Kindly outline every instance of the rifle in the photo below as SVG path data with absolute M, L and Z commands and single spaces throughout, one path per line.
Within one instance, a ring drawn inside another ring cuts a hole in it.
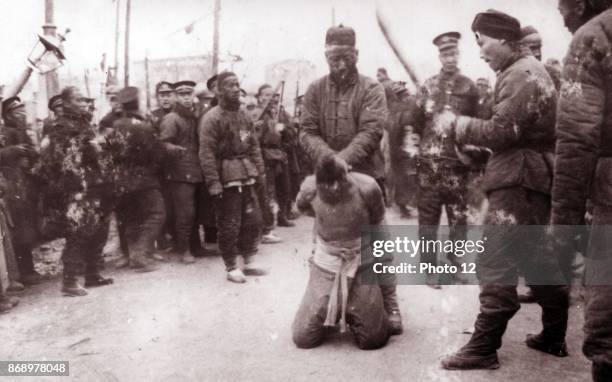
M 296 83 L 296 91 L 294 101 L 294 116 L 293 114 L 294 119 L 300 116 L 298 114 L 298 109 L 297 105 L 299 96 L 299 79 Z
M 284 79 L 281 83 L 280 95 L 278 103 L 276 112 L 275 123 L 278 122 L 280 116 L 281 110 L 285 110 L 284 109 L 282 105 L 284 96 L 285 83 Z

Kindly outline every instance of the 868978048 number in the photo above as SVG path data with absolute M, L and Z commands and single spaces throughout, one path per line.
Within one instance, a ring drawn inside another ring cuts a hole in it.
M 67 361 L 0 361 L 0 376 L 69 376 L 69 366 Z

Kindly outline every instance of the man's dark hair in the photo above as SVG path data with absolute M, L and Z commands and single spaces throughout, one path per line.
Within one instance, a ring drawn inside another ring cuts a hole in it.
M 315 174 L 317 184 L 327 184 L 329 185 L 335 182 L 343 180 L 345 176 L 345 170 L 340 163 L 336 162 L 334 155 L 326 155 L 317 162 Z

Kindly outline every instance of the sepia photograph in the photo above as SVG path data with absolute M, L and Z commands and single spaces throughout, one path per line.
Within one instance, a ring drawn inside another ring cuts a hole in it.
M 579 382 L 612 382 L 612 0 L 1 0 L 0 27 L 0 381 L 182 381 Z

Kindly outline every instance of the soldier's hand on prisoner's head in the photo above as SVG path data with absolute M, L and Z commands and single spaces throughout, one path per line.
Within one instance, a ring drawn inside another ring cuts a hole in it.
M 336 163 L 344 169 L 345 175 L 350 171 L 350 165 L 341 157 L 337 155 L 335 155 L 334 158 Z

